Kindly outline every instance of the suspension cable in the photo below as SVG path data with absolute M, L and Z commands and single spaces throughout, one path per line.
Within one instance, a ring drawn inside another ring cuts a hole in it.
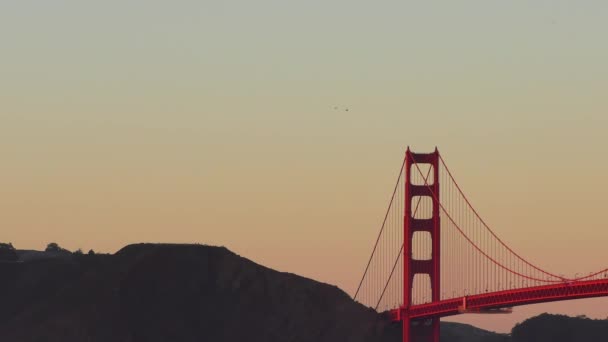
M 365 279 L 371 263 L 374 256 L 383 231 L 391 208 L 402 176 L 404 167 L 406 161 L 404 157 L 404 159 L 400 169 L 396 184 L 389 203 L 382 225 L 377 238 L 374 245 L 373 249 L 367 264 L 362 277 L 355 294 L 353 298 L 356 300 L 362 285 Z

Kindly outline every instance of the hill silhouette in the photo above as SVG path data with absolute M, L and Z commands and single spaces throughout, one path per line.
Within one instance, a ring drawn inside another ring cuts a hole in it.
M 225 248 L 197 245 L 137 244 L 127 246 L 113 255 L 56 252 L 18 251 L 19 262 L 0 262 L 0 341 L 18 342 L 145 341 L 285 341 L 400 341 L 400 325 L 387 322 L 382 315 L 354 301 L 339 288 L 289 273 L 278 272 L 241 257 Z M 507 335 L 497 334 L 463 324 L 441 323 L 442 342 L 501 342 L 512 341 Z M 514 330 L 514 335 L 526 339 L 537 323 L 532 321 L 523 323 Z
M 596 320 L 587 318 L 583 316 L 571 317 L 560 315 L 543 314 L 527 320 L 515 326 L 512 331 L 512 337 L 514 342 L 569 342 L 592 341 L 604 341 L 608 340 L 608 320 Z
M 0 341 L 226 341 L 372 341 L 382 332 L 385 324 L 374 311 L 352 301 L 348 295 L 336 287 L 291 274 L 278 272 L 256 264 L 231 252 L 225 248 L 195 245 L 165 245 L 139 244 L 125 247 L 114 255 L 56 254 L 24 252 L 31 259 L 25 262 L 0 264 L 0 271 L 0 335 Z

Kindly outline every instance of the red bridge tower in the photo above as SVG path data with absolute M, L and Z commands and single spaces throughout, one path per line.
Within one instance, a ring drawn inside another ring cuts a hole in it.
M 409 316 L 409 309 L 412 305 L 412 291 L 414 283 L 414 276 L 418 274 L 428 275 L 430 282 L 432 302 L 437 302 L 441 300 L 440 277 L 440 232 L 439 189 L 439 154 L 437 149 L 432 153 L 426 154 L 412 153 L 408 147 L 406 152 L 405 163 L 405 195 L 404 230 L 405 244 L 404 249 L 403 296 L 404 302 L 399 311 L 399 317 L 403 324 L 403 342 L 439 342 L 440 318 L 431 318 L 421 321 L 412 321 Z M 430 234 L 432 245 L 431 259 L 421 260 L 415 259 L 412 250 L 412 242 L 416 231 Z M 426 197 L 432 201 L 432 216 L 428 218 L 419 218 L 413 217 L 412 205 Z M 433 175 L 431 179 L 424 180 L 425 184 L 413 184 L 412 177 L 412 168 L 420 168 L 418 164 L 429 164 Z

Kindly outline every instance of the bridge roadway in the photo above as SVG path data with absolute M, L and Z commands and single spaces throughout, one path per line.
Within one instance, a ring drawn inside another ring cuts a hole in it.
M 456 315 L 467 311 L 472 312 L 513 307 L 517 306 L 549 302 L 567 300 L 608 296 L 608 279 L 568 282 L 550 285 L 530 287 L 526 288 L 493 292 L 443 300 L 437 302 L 410 306 L 408 313 L 410 319 L 424 319 Z M 402 307 L 391 311 L 391 319 L 398 322 L 407 310 Z

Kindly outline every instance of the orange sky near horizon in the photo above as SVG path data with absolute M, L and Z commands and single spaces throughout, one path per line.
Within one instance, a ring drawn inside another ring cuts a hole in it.
M 608 267 L 608 233 L 605 216 L 608 205 L 608 134 L 608 43 L 608 2 L 540 1 L 534 4 L 467 1 L 457 4 L 431 4 L 310 1 L 296 4 L 272 1 L 253 4 L 246 2 L 123 2 L 85 3 L 63 0 L 50 3 L 4 2 L 0 6 L 0 152 L 2 158 L 0 239 L 23 249 L 42 249 L 51 240 L 66 248 L 114 252 L 130 242 L 177 242 L 221 245 L 266 266 L 337 285 L 353 294 L 378 231 L 406 146 L 422 152 L 438 147 L 463 189 L 495 232 L 519 253 L 547 270 L 572 276 Z M 516 322 L 545 311 L 604 318 L 608 316 L 607 298 L 520 307 L 511 316 L 462 316 L 454 319 L 492 330 L 508 331 Z

